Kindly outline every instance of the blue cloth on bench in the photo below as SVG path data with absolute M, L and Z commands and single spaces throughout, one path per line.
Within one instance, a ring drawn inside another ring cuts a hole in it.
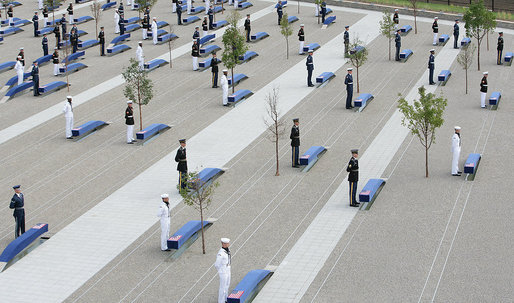
M 202 61 L 199 62 L 199 67 L 202 68 L 207 68 L 211 66 L 212 61 L 212 57 L 207 58 L 206 60 Z M 222 61 L 218 58 L 215 59 L 217 60 L 219 64 Z
M 72 136 L 75 137 L 83 136 L 85 134 L 95 130 L 99 127 L 100 127 L 107 124 L 106 122 L 98 120 L 92 120 L 83 124 L 76 128 L 72 129 Z
M 193 23 L 198 21 L 201 19 L 197 16 L 189 16 L 185 18 L 183 18 L 182 23 L 185 25 Z
M 79 24 L 84 23 L 89 21 L 94 20 L 94 18 L 90 16 L 82 16 L 78 18 L 74 18 L 74 22 L 77 24 Z
M 326 17 L 325 22 L 322 23 L 325 25 L 329 25 L 334 22 L 335 22 L 336 18 L 336 16 L 331 16 L 327 18 Z
M 465 46 L 470 44 L 471 43 L 471 39 L 469 37 L 465 37 L 463 38 L 462 38 L 461 42 L 461 46 Z
M 223 6 L 215 6 L 213 9 L 214 13 L 216 13 L 221 12 L 224 8 L 221 7 Z M 223 19 L 222 21 L 224 21 Z
M 33 60 L 37 62 L 39 66 L 43 65 L 44 63 L 48 63 L 52 58 L 52 54 L 48 54 L 50 55 L 43 56 L 35 60 Z
M 17 85 L 18 81 L 18 76 L 16 75 L 11 78 L 6 82 L 5 86 L 10 87 L 14 85 Z M 28 78 L 31 77 L 31 73 L 30 71 L 26 73 L 24 73 L 23 77 L 23 81 L 24 80 Z
M 10 35 L 15 34 L 22 31 L 22 29 L 17 27 L 8 27 L 10 28 L 1 29 L 0 31 L 0 35 L 6 36 Z
M 109 2 L 111 3 L 106 3 L 101 6 L 101 8 L 102 10 L 106 10 L 115 6 L 116 6 L 116 2 Z
M 116 45 L 123 41 L 124 41 L 129 38 L 130 38 L 130 33 L 125 33 L 125 34 L 118 36 L 113 39 L 110 44 L 112 44 Z
M 359 201 L 362 202 L 370 202 L 373 198 L 377 191 L 384 182 L 384 180 L 382 179 L 369 179 L 368 181 L 362 190 L 359 195 Z
M 126 32 L 130 32 L 135 31 L 141 28 L 141 25 L 139 24 L 131 24 L 126 26 L 125 25 L 125 30 Z
M 223 27 L 229 24 L 228 23 L 226 20 L 221 20 L 219 21 L 213 22 L 213 27 L 216 29 L 222 28 Z
M 265 32 L 258 32 L 252 35 L 251 36 L 251 40 L 253 41 L 257 41 L 265 38 L 269 36 L 269 34 Z
M 63 88 L 67 86 L 67 83 L 62 81 L 54 81 L 39 87 L 39 93 L 41 94 L 45 94 L 53 92 Z
M 178 38 L 178 36 L 173 33 L 169 33 L 159 36 L 158 37 L 158 42 L 162 43 L 169 42 L 167 41 L 173 40 Z
M 511 62 L 513 57 L 513 52 L 506 52 L 505 54 L 504 61 L 507 62 Z
M 320 48 L 320 45 L 317 43 L 310 43 L 308 44 L 303 47 L 303 51 L 306 52 L 310 51 L 308 50 L 312 50 L 314 51 Z
M 34 240 L 38 239 L 41 235 L 48 231 L 48 224 L 44 223 L 38 223 L 20 236 L 7 245 L 7 246 L 4 250 L 0 256 L 0 262 L 8 262 L 14 258 L 18 254 L 31 244 Z
M 333 77 L 335 77 L 335 74 L 332 72 L 323 72 L 322 74 L 317 77 L 316 78 L 316 83 L 323 83 L 329 80 Z
M 23 26 L 24 26 L 28 24 L 31 24 L 32 22 L 28 20 L 24 19 L 22 19 L 15 21 L 13 19 L 13 24 L 9 25 L 12 26 L 16 27 Z
M 205 11 L 205 7 L 203 6 L 199 6 L 195 7 L 192 7 L 191 9 L 191 13 L 194 14 L 201 13 L 199 12 Z
M 237 84 L 245 79 L 249 78 L 244 74 L 240 73 L 236 73 L 235 75 L 234 73 L 234 82 Z M 228 77 L 228 84 L 231 85 L 232 85 L 232 77 Z
M 449 39 L 449 35 L 445 34 L 443 34 L 439 36 L 439 43 L 446 43 Z
M 442 81 L 443 82 L 448 80 L 451 75 L 451 71 L 449 70 L 443 70 L 439 73 L 438 77 L 438 81 Z
M 8 70 L 13 69 L 16 63 L 15 61 L 9 61 L 7 62 L 1 63 L 0 66 L 0 72 L 2 72 Z
M 199 44 L 201 45 L 206 43 L 214 39 L 215 39 L 216 35 L 214 34 L 210 34 L 206 35 L 200 38 Z
M 198 174 L 198 178 L 201 182 L 201 184 L 205 184 L 211 180 L 213 178 L 219 173 L 223 171 L 222 170 L 218 168 L 203 168 Z
M 227 303 L 242 303 L 246 301 L 249 297 L 253 297 L 254 293 L 257 291 L 259 283 L 269 276 L 272 273 L 268 270 L 252 270 L 246 274 L 244 278 L 238 283 L 231 293 L 227 296 Z
M 94 39 L 89 39 L 91 40 L 82 41 L 78 42 L 78 47 L 82 49 L 84 49 L 95 46 L 99 44 L 99 41 Z
M 364 107 L 368 104 L 366 103 L 372 99 L 373 99 L 373 95 L 372 95 L 368 93 L 361 93 L 354 101 L 354 106 L 357 107 Z
M 366 47 L 362 46 L 359 45 L 355 47 L 350 50 L 350 54 L 352 55 L 356 53 L 358 53 L 364 50 L 365 48 Z
M 72 73 L 80 70 L 87 67 L 85 64 L 81 63 L 70 63 L 67 65 L 67 69 L 68 73 Z M 59 67 L 59 72 L 62 74 L 66 73 L 66 65 L 62 67 Z
M 158 29 L 157 32 L 157 37 L 164 35 L 168 33 L 167 31 L 162 29 Z M 147 36 L 149 37 L 153 37 L 153 35 L 152 31 L 148 31 Z
M 123 44 L 119 44 L 121 45 L 115 45 L 115 46 L 111 48 L 107 48 L 107 53 L 113 55 L 123 52 L 132 48 L 127 45 Z
M 13 87 L 9 90 L 8 91 L 5 96 L 12 97 L 16 95 L 16 94 L 25 90 L 33 87 L 33 81 L 27 81 Z
M 243 62 L 245 62 L 250 60 L 259 55 L 256 52 L 252 51 L 246 51 L 244 55 L 240 56 L 239 55 L 239 60 Z
M 169 126 L 165 124 L 158 123 L 154 123 L 140 131 L 136 133 L 136 135 L 137 139 L 141 140 L 145 140 L 153 136 L 162 130 L 169 128 Z
M 412 26 L 408 25 L 405 25 L 400 28 L 401 33 L 407 33 L 411 31 L 412 30 Z
M 163 59 L 154 59 L 150 61 L 145 63 L 144 65 L 144 69 L 150 71 L 155 69 L 161 66 L 168 64 L 168 61 L 167 61 Z
M 237 102 L 253 94 L 250 90 L 246 89 L 242 89 L 235 92 L 235 93 L 228 96 L 228 102 Z
M 299 20 L 298 17 L 294 16 L 289 16 L 288 19 L 288 23 L 293 23 Z
M 300 165 L 308 165 L 315 161 L 317 161 L 320 154 L 326 150 L 326 148 L 322 146 L 312 146 L 305 152 L 299 157 L 300 161 Z
M 167 241 L 167 245 L 169 249 L 178 249 L 190 238 L 196 233 L 201 230 L 202 221 L 198 220 L 192 220 L 183 225 L 180 229 L 171 236 Z M 204 220 L 203 225 L 204 227 L 212 222 Z
M 125 24 L 133 24 L 141 21 L 141 18 L 139 17 L 132 17 L 124 20 Z
M 7 24 L 9 21 L 9 19 L 3 19 L 5 20 L 1 20 L 1 25 L 4 26 L 2 25 L 7 25 Z M 13 16 L 13 21 L 17 21 L 21 19 L 20 18 L 14 17 Z M 1 5 L 0 8 L 1 9 L 3 9 Z
M 81 50 L 83 51 L 78 51 L 75 53 L 73 53 L 68 56 L 62 60 L 62 63 L 68 63 L 72 61 L 76 60 L 81 57 L 85 55 L 85 51 Z
M 489 104 L 492 105 L 498 105 L 499 102 L 501 98 L 501 93 L 497 91 L 492 93 L 489 99 Z
M 478 164 L 481 158 L 481 154 L 477 153 L 470 153 L 465 163 L 464 168 L 464 173 L 469 174 L 475 174 L 478 166 Z
M 49 26 L 51 27 L 45 27 L 39 30 L 37 30 L 38 37 L 39 36 L 43 36 L 41 35 L 47 34 L 47 35 L 53 32 L 54 28 L 55 27 Z
M 200 48 L 200 54 L 209 54 L 221 50 L 221 48 L 219 46 L 215 45 L 209 45 L 203 48 Z
M 253 4 L 249 2 L 241 2 L 239 3 L 238 4 L 238 8 L 241 9 L 245 9 L 249 7 L 253 6 Z
M 157 28 L 161 28 L 169 25 L 169 23 L 165 21 L 157 21 L 156 24 L 157 24 Z
M 410 49 L 405 49 L 401 51 L 399 55 L 400 57 L 400 59 L 408 59 L 413 53 L 414 52 Z

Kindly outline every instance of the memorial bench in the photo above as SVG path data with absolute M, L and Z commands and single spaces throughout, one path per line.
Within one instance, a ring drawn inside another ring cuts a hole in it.
M 492 92 L 492 93 L 489 98 L 489 105 L 490 105 L 492 109 L 497 109 L 498 106 L 501 99 L 501 92 L 495 91 L 497 92 Z
M 265 32 L 258 32 L 252 35 L 251 36 L 251 40 L 252 42 L 256 42 L 265 38 L 269 37 L 269 34 Z
M 212 57 L 208 58 L 203 61 L 200 61 L 199 63 L 199 67 L 203 69 L 205 69 L 211 67 L 212 59 Z M 218 58 L 216 58 L 217 62 L 219 63 L 222 61 Z
M 198 6 L 196 7 L 192 7 L 191 10 L 191 14 L 198 14 L 204 11 L 205 11 L 205 7 L 203 6 Z M 187 12 L 187 9 L 186 10 Z
M 317 162 L 321 157 L 327 150 L 325 147 L 321 146 L 311 146 L 307 151 L 302 154 L 299 158 L 300 165 L 304 166 L 305 165 L 306 166 L 303 171 L 304 172 L 308 172 Z
M 481 158 L 481 154 L 477 153 L 470 153 L 465 163 L 464 168 L 464 173 L 469 175 L 468 177 L 472 176 L 470 177 L 472 178 L 466 178 L 473 181 L 476 174 Z
M 460 45 L 463 47 L 466 47 L 471 44 L 471 39 L 469 37 L 466 37 L 462 38 Z
M 438 77 L 438 81 L 440 81 L 442 86 L 446 85 L 447 82 L 451 76 L 451 71 L 449 70 L 443 70 L 439 73 Z
M 0 21 L 2 22 L 0 22 L 3 27 L 4 25 L 7 26 L 9 21 L 9 18 L 5 19 Z M 13 21 L 17 21 L 21 19 L 20 18 L 14 17 L 13 16 Z M 1 9 L 1 5 L 0 7 Z
M 136 136 L 138 140 L 140 140 L 145 141 L 157 135 L 161 132 L 166 130 L 170 128 L 168 125 L 159 123 L 154 123 L 140 131 L 136 133 Z
M 126 33 L 122 35 L 120 35 L 114 38 L 111 42 L 109 46 L 113 46 L 118 44 L 130 38 L 130 33 Z
M 235 75 L 234 73 L 234 81 L 232 81 L 232 77 L 228 77 L 228 85 L 231 86 L 232 86 L 234 82 L 236 86 L 238 84 L 242 81 L 248 78 L 245 74 L 240 73 L 236 73 Z
M 49 35 L 47 34 L 53 33 L 54 27 L 50 26 L 51 27 L 45 27 L 36 31 L 38 36 L 40 36 L 45 34 Z
M 336 17 L 337 16 L 329 16 L 331 17 L 327 17 L 323 23 L 324 25 L 328 26 L 333 23 L 335 23 Z
M 88 22 L 92 20 L 94 20 L 94 18 L 90 16 L 82 16 L 78 18 L 75 18 L 73 19 L 75 24 L 80 24 Z
M 9 61 L 0 64 L 0 72 L 2 72 L 13 69 L 16 63 L 15 61 Z
M 137 30 L 141 28 L 141 25 L 139 24 L 131 24 L 126 26 L 125 27 L 125 32 L 129 32 L 129 33 Z M 151 32 L 150 30 L 149 33 Z
M 139 17 L 132 17 L 127 19 L 126 20 L 125 18 L 124 23 L 130 25 L 128 24 L 133 24 L 137 23 L 141 21 L 141 18 Z
M 158 29 L 157 32 L 157 37 L 167 34 L 169 33 L 167 31 L 162 29 Z M 152 31 L 148 31 L 147 35 L 148 37 L 152 37 L 153 39 L 153 35 Z
M 15 85 L 17 85 L 18 81 L 18 75 L 14 76 L 7 81 L 4 87 L 5 88 L 10 88 Z M 31 77 L 31 72 L 27 72 L 23 74 L 23 80 L 27 79 L 27 78 Z
M 239 56 L 238 60 L 239 58 L 240 63 L 244 63 L 249 61 L 258 56 L 258 54 L 256 52 L 252 51 L 246 51 L 244 55 L 240 56 Z
M 320 48 L 320 45 L 317 43 L 310 43 L 306 45 L 304 45 L 303 49 L 304 53 L 306 53 L 310 50 L 315 51 Z
M 198 237 L 202 227 L 202 221 L 198 220 L 192 220 L 185 224 L 167 240 L 167 245 L 168 249 L 173 249 L 178 250 L 183 247 L 186 248 L 192 244 Z M 211 221 L 204 220 L 203 223 L 204 230 L 211 225 L 213 225 Z M 190 245 L 184 245 L 188 243 Z
M 106 10 L 116 6 L 116 2 L 109 2 L 111 3 L 106 3 L 101 6 L 101 10 L 105 11 Z
M 106 125 L 108 125 L 108 123 L 103 121 L 97 120 L 91 120 L 77 127 L 72 129 L 72 136 L 75 137 L 83 137 L 92 133 Z
M 186 25 L 202 20 L 197 16 L 188 16 L 187 18 L 183 18 L 182 20 L 182 24 L 185 25 Z
M 89 39 L 91 40 L 82 41 L 78 42 L 78 47 L 83 50 L 97 45 L 100 43 L 99 41 L 94 39 Z
M 236 303 L 251 302 L 269 279 L 273 274 L 273 272 L 266 270 L 252 270 L 248 272 L 227 297 L 227 303 Z
M 218 13 L 224 10 L 226 10 L 221 6 L 216 6 L 214 7 L 213 8 L 213 13 Z M 224 2 L 226 2 L 225 0 Z
M 219 29 L 229 24 L 228 23 L 226 20 L 221 20 L 219 21 L 213 22 L 213 28 L 215 29 Z
M 335 74 L 332 72 L 324 72 L 317 77 L 316 78 L 316 83 L 319 83 L 320 85 L 324 84 L 328 81 L 335 77 Z
M 238 9 L 241 10 L 248 8 L 252 6 L 253 6 L 253 4 L 249 2 L 239 2 L 238 5 Z
M 179 37 L 176 34 L 172 33 L 168 33 L 157 37 L 158 43 L 158 44 L 162 44 L 176 39 Z
M 76 60 L 85 55 L 85 51 L 81 50 L 83 51 L 78 51 L 75 53 L 73 53 L 64 58 L 61 63 L 65 64 Z
M 66 65 L 59 67 L 59 72 L 60 72 L 62 76 L 64 76 L 66 72 L 67 69 L 68 73 L 69 74 L 78 71 L 87 67 L 88 66 L 82 63 L 71 63 L 67 65 L 67 68 Z
M 443 46 L 447 43 L 449 39 L 449 35 L 445 34 L 443 34 L 439 36 L 438 41 L 439 43 L 437 44 Z
M 212 53 L 214 53 L 222 49 L 219 46 L 215 45 L 209 45 L 203 48 L 200 48 L 200 55 L 202 55 L 204 57 Z
M 17 256 L 23 251 L 27 249 L 37 239 L 44 233 L 48 232 L 48 224 L 44 223 L 38 223 L 14 240 L 8 244 L 0 256 L 0 271 L 4 271 L 10 264 L 11 261 L 15 261 L 16 256 Z
M 350 55 L 353 55 L 360 52 L 364 51 L 365 47 L 363 46 L 358 45 L 356 46 L 349 51 Z
M 165 21 L 157 21 L 156 24 L 157 24 L 157 28 L 161 28 L 165 27 L 169 25 L 169 23 Z
M 13 23 L 10 24 L 11 27 L 19 27 L 24 26 L 28 24 L 32 24 L 32 21 L 31 21 L 25 19 L 21 19 L 14 21 L 13 19 Z
M 54 81 L 42 86 L 39 86 L 39 93 L 42 94 L 48 94 L 59 90 L 67 86 L 67 83 L 62 81 Z
M 190 188 L 194 188 L 199 185 L 201 187 L 200 188 L 204 186 L 209 184 L 222 174 L 224 173 L 224 170 L 223 170 L 219 168 L 204 168 L 198 173 L 197 178 L 196 180 L 188 180 L 188 185 Z
M 289 16 L 288 19 L 288 23 L 293 23 L 299 20 L 298 17 L 294 16 Z
M 165 65 L 169 63 L 169 62 L 163 59 L 153 59 L 148 62 L 144 63 L 144 69 L 147 71 L 151 71 L 155 69 Z
M 513 56 L 513 52 L 506 52 L 504 57 L 504 61 L 506 64 L 506 65 L 510 66 L 512 64 Z
M 211 42 L 215 39 L 216 35 L 214 34 L 209 34 L 204 36 L 199 39 L 199 45 L 201 45 L 205 44 L 209 42 Z
M 9 28 L 0 29 L 0 35 L 5 36 L 9 36 L 17 33 L 23 31 L 23 29 L 16 27 L 7 27 Z
M 33 81 L 27 81 L 15 86 L 8 90 L 5 96 L 8 99 L 13 97 L 17 94 L 27 89 L 29 89 L 33 87 Z M 4 98 L 0 103 L 1 103 L 5 102 Z
M 354 101 L 354 106 L 357 107 L 358 107 L 358 111 L 361 112 L 368 104 L 370 102 L 374 99 L 374 96 L 372 94 L 366 93 L 360 93 L 360 94 Z
M 412 29 L 412 26 L 408 25 L 405 25 L 400 28 L 400 34 L 403 36 L 407 35 Z
M 410 57 L 411 55 L 412 57 L 413 51 L 410 49 L 405 49 L 401 51 L 399 55 L 400 59 L 402 62 L 406 62 Z
M 244 99 L 246 99 L 252 95 L 254 93 L 247 89 L 242 89 L 235 92 L 235 93 L 228 96 L 228 102 L 234 104 L 234 105 Z
M 52 54 L 48 54 L 50 55 L 43 56 L 35 60 L 34 61 L 38 63 L 38 66 L 41 66 L 51 61 L 52 59 Z
M 132 48 L 127 45 L 123 44 L 119 44 L 121 45 L 116 45 L 112 47 L 108 47 L 107 50 L 107 55 L 110 56 L 118 54 L 126 51 L 131 49 Z
M 383 179 L 369 179 L 365 186 L 364 187 L 359 194 L 359 200 L 362 204 L 360 208 L 362 210 L 369 210 L 369 209 L 372 205 L 385 184 L 385 180 Z

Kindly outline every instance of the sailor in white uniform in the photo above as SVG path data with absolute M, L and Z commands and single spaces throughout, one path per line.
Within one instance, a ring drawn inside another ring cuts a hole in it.
M 167 241 L 169 237 L 170 223 L 170 215 L 169 202 L 169 198 L 168 194 L 163 194 L 161 195 L 162 201 L 159 208 L 157 216 L 160 217 L 161 233 L 161 250 L 164 251 L 170 251 L 170 250 L 167 245 Z
M 144 68 L 144 54 L 142 46 L 142 41 L 139 41 L 138 46 L 136 52 L 136 59 L 139 63 L 138 65 L 140 70 L 142 71 Z
M 120 16 L 118 10 L 115 10 L 114 14 L 115 30 L 115 34 L 119 34 L 120 32 L 120 25 L 119 27 Z
M 218 303 L 224 303 L 227 301 L 228 291 L 230 285 L 231 273 L 231 256 L 229 248 L 230 244 L 230 239 L 226 238 L 221 238 L 221 242 L 222 246 L 218 252 L 215 264 L 217 270 L 220 278 L 220 283 L 219 290 Z
M 156 17 L 153 17 L 153 20 L 151 26 L 153 42 L 154 45 L 156 45 L 158 41 L 157 30 L 158 32 L 158 27 L 156 22 Z
M 23 83 L 24 73 L 24 67 L 21 60 L 22 60 L 22 57 L 18 55 L 17 60 L 14 69 L 15 69 L 18 77 L 18 81 L 17 84 L 19 85 Z
M 455 176 L 461 176 L 462 173 L 458 168 L 459 161 L 461 149 L 461 142 L 460 135 L 461 127 L 455 125 L 454 130 L 455 128 L 455 133 L 453 134 L 452 141 L 452 175 Z
M 220 82 L 223 93 L 222 102 L 223 100 L 223 106 L 228 106 L 228 89 L 229 89 L 228 85 L 228 81 L 227 76 L 228 70 L 224 69 L 223 72 L 223 76 L 222 74 Z
M 67 100 L 63 109 L 64 117 L 65 115 L 66 125 L 66 131 L 65 131 L 67 140 L 68 139 L 73 139 L 72 136 L 72 130 L 74 122 L 74 116 L 73 111 L 72 98 L 71 96 L 67 96 Z

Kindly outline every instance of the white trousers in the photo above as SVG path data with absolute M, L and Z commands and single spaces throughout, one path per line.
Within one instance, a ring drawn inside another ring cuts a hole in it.
M 207 34 L 208 36 L 208 31 L 203 31 L 203 36 L 204 38 Z
M 219 273 L 220 281 L 219 292 L 218 303 L 225 303 L 227 300 L 228 295 L 228 291 L 230 284 L 231 277 L 230 268 L 229 271 L 225 273 Z
M 23 79 L 24 73 L 23 71 L 19 71 L 17 72 L 18 78 L 18 85 L 22 84 L 23 83 Z
M 69 23 L 72 24 L 74 23 L 73 19 L 73 15 L 69 15 Z
M 44 18 L 44 27 L 47 27 L 48 25 L 48 18 Z
M 237 9 L 238 9 L 238 0 L 234 0 L 234 8 Z
M 438 43 L 438 33 L 434 33 L 433 41 L 433 45 L 437 45 Z
M 129 143 L 133 141 L 134 141 L 134 136 L 133 138 L 134 130 L 134 125 L 127 125 L 127 133 L 126 135 L 127 143 Z
M 169 238 L 170 223 L 169 218 L 161 218 L 160 222 L 161 224 L 161 250 L 165 250 L 168 249 L 167 242 L 167 241 Z
M 140 70 L 144 70 L 144 59 L 140 60 L 139 61 L 138 66 Z
M 187 2 L 187 14 L 191 14 L 192 2 L 193 1 L 189 0 Z
M 10 27 L 13 22 L 13 18 L 11 16 L 9 19 L 8 27 Z
M 145 40 L 148 38 L 147 31 L 146 27 L 145 29 L 144 27 L 142 30 L 142 39 Z
M 234 0 L 228 0 L 228 4 L 229 6 L 232 5 L 233 1 Z
M 304 53 L 303 50 L 304 45 L 304 41 L 299 41 L 299 54 L 303 54 Z
M 55 76 L 59 75 L 59 64 L 54 64 L 54 76 Z
M 193 55 L 192 59 L 193 65 L 193 70 L 196 70 L 194 71 L 198 70 L 198 57 L 194 57 Z
M 115 26 L 115 32 L 116 34 L 120 33 L 120 28 L 118 23 L 116 21 Z
M 176 3 L 172 3 L 172 12 L 175 13 L 176 11 L 176 6 L 177 8 Z
M 319 15 L 319 9 L 318 5 L 315 5 L 315 16 L 318 17 Z
M 66 138 L 72 137 L 72 131 L 74 118 L 72 117 L 65 117 L 66 123 L 66 129 L 65 134 L 66 132 Z
M 459 172 L 458 165 L 459 160 L 460 156 L 460 147 L 459 150 L 455 150 L 453 153 L 452 162 L 452 174 L 457 174 Z
M 157 31 L 152 31 L 153 44 L 156 45 L 158 41 L 158 38 Z
M 223 106 L 224 105 L 228 104 L 228 90 L 223 90 L 223 98 L 222 96 L 223 100 L 222 98 L 223 102 Z
M 486 107 L 486 97 L 487 93 L 483 92 L 481 92 L 481 106 L 482 108 Z

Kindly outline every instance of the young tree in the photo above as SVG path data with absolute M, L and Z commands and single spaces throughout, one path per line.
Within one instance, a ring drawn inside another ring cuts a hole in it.
M 152 80 L 148 78 L 147 72 L 139 68 L 138 63 L 134 58 L 130 58 L 130 65 L 124 69 L 122 75 L 126 83 L 124 90 L 124 96 L 136 103 L 139 107 L 140 123 L 140 130 L 144 129 L 142 128 L 142 105 L 145 105 L 149 103 L 153 97 L 153 85 Z
M 44 5 L 48 8 L 50 9 L 51 7 L 52 15 L 52 21 L 55 21 L 55 6 L 60 5 L 61 0 L 44 0 Z M 43 26 L 46 27 L 46 24 Z M 55 27 L 55 24 L 54 25 Z
M 468 71 L 471 66 L 473 60 L 473 56 L 476 49 L 476 45 L 472 44 L 467 47 L 463 48 L 463 51 L 460 52 L 457 58 L 458 63 L 462 66 L 465 71 L 465 93 L 468 94 Z
M 238 25 L 238 21 L 240 18 L 240 14 L 236 11 L 234 11 L 228 16 L 227 21 L 229 24 L 222 37 L 222 41 L 224 45 L 224 49 L 222 55 L 222 61 L 226 68 L 231 69 L 232 80 L 234 76 L 234 68 L 239 62 L 239 56 L 243 56 L 248 49 L 245 35 L 239 30 Z M 232 94 L 235 90 L 235 85 L 232 85 Z
M 395 36 L 394 30 L 395 28 L 395 24 L 393 21 L 390 11 L 386 9 L 383 13 L 383 16 L 381 21 L 380 22 L 380 31 L 382 35 L 388 39 L 389 49 L 389 62 L 391 59 L 391 43 Z
M 418 6 L 417 5 L 419 1 L 420 0 L 408 0 L 410 3 L 413 9 L 413 13 L 415 25 L 415 34 L 417 34 L 417 10 Z
M 93 2 L 90 7 L 92 15 L 95 21 L 95 25 L 96 35 L 95 37 L 98 37 L 98 26 L 100 19 L 102 11 L 101 6 L 102 6 L 99 2 L 98 0 L 93 0 Z
M 464 14 L 463 19 L 465 23 L 466 35 L 469 37 L 474 37 L 477 41 L 477 60 L 478 70 L 480 70 L 480 49 L 481 43 L 485 35 L 490 31 L 496 29 L 496 22 L 495 17 L 493 12 L 488 11 L 484 5 L 482 0 L 477 0 L 471 4 Z
M 285 37 L 286 43 L 286 57 L 288 60 L 289 56 L 289 47 L 288 40 L 289 36 L 291 36 L 293 32 L 291 24 L 288 21 L 288 15 L 286 12 L 282 17 L 280 25 L 281 34 Z
M 171 54 L 172 48 L 172 40 L 174 39 L 170 39 L 168 42 L 169 52 L 169 56 L 170 70 L 172 67 L 172 52 Z M 171 24 L 169 24 L 169 32 L 170 34 L 174 33 L 174 29 L 173 29 Z
M 266 97 L 267 107 L 267 116 L 264 120 L 265 125 L 267 126 L 270 132 L 269 140 L 275 144 L 276 168 L 275 176 L 279 176 L 279 138 L 283 135 L 284 131 L 284 126 L 282 121 L 280 121 L 279 102 L 279 87 L 274 87 L 271 92 L 270 91 Z
M 206 252 L 205 248 L 204 227 L 203 223 L 204 219 L 204 211 L 208 208 L 211 203 L 213 194 L 215 188 L 219 186 L 219 182 L 205 182 L 199 179 L 198 172 L 189 172 L 188 175 L 188 187 L 182 188 L 178 185 L 177 187 L 182 197 L 185 204 L 193 207 L 200 212 L 201 227 L 202 245 L 202 251 L 204 255 Z
M 138 6 L 138 16 L 141 17 L 142 13 L 144 16 L 144 12 L 147 6 L 151 10 L 154 5 L 156 4 L 157 0 L 134 0 L 135 2 Z
M 320 24 L 321 16 L 321 10 L 320 6 L 323 0 L 314 0 L 314 2 L 316 6 L 317 18 L 318 16 L 317 21 L 317 23 Z
M 358 37 L 355 37 L 353 43 L 350 44 L 350 52 L 348 57 L 352 65 L 352 66 L 356 68 L 356 70 L 357 93 L 361 92 L 360 91 L 359 82 L 359 67 L 361 67 L 367 61 L 368 55 L 368 50 L 363 46 L 363 42 L 358 39 Z M 362 47 L 361 51 L 357 51 L 357 50 Z
M 62 51 L 64 58 L 63 62 L 65 70 L 65 73 L 67 85 L 67 90 L 69 93 L 69 86 L 70 88 L 69 80 L 69 76 L 68 67 L 69 63 L 68 56 L 71 55 L 71 44 L 70 35 L 68 34 L 66 34 L 66 38 L 68 39 L 62 41 L 61 43 L 63 44 Z
M 402 124 L 408 128 L 413 135 L 417 136 L 421 143 L 425 149 L 425 177 L 429 178 L 428 163 L 428 151 L 433 143 L 435 142 L 435 133 L 436 129 L 442 126 L 444 122 L 443 116 L 444 110 L 447 104 L 447 99 L 445 99 L 441 96 L 436 98 L 434 94 L 430 93 L 426 94 L 426 90 L 423 86 L 418 89 L 420 97 L 419 101 L 415 100 L 412 105 L 402 97 L 398 102 L 398 108 L 403 115 Z

